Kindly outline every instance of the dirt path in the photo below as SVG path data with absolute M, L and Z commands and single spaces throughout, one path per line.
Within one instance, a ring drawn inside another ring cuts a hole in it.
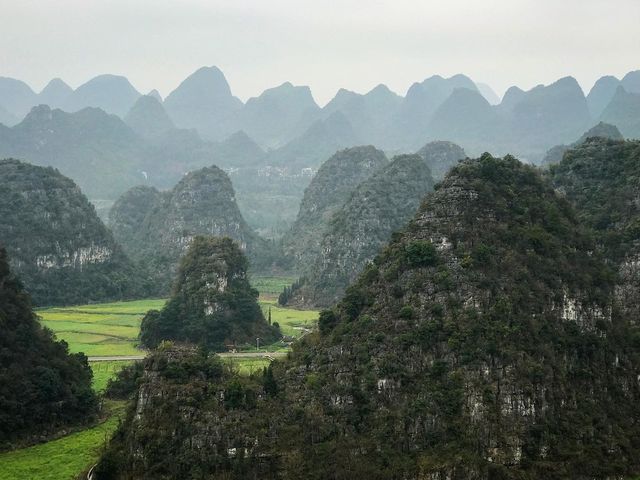
M 219 356 L 223 358 L 264 358 L 285 356 L 288 352 L 271 352 L 257 351 L 255 352 L 243 352 L 229 353 L 231 352 L 218 353 Z M 92 356 L 88 357 L 88 362 L 118 361 L 132 361 L 144 359 L 146 355 L 131 355 L 127 356 Z

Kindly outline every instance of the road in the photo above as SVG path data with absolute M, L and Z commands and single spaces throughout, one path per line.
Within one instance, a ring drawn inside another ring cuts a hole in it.
M 285 356 L 288 352 L 270 352 L 257 351 L 253 352 L 238 352 L 232 353 L 230 352 L 218 353 L 219 356 L 223 358 L 252 358 L 275 357 Z M 144 359 L 147 355 L 131 355 L 127 356 L 92 356 L 88 357 L 88 362 L 118 361 L 135 361 Z

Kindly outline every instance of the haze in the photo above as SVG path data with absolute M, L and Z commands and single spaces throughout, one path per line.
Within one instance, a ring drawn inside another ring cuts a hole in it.
M 237 96 L 244 100 L 284 81 L 310 86 L 318 103 L 326 103 L 340 87 L 363 92 L 382 82 L 402 95 L 411 84 L 433 74 L 450 75 L 461 72 L 490 85 L 501 95 L 511 84 L 526 88 L 572 74 L 586 91 L 603 74 L 621 75 L 637 67 L 637 53 L 640 49 L 640 1 L 567 0 L 562 2 L 553 0 L 418 1 L 414 0 L 378 1 L 315 1 L 297 0 L 228 2 L 219 0 L 157 1 L 108 1 L 66 0 L 51 2 L 0 0 L 0 18 L 4 19 L 0 35 L 2 75 L 20 78 L 40 90 L 52 77 L 60 76 L 74 88 L 99 73 L 125 74 L 140 92 L 157 88 L 166 96 L 180 81 L 202 65 L 217 65 L 224 71 Z

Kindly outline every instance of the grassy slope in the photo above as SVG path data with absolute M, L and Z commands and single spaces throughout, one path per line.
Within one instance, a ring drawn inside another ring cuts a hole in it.
M 71 480 L 76 478 L 79 473 L 87 469 L 97 460 L 101 446 L 111 435 L 118 425 L 118 419 L 124 413 L 125 402 L 105 402 L 109 412 L 107 420 L 94 427 L 39 445 L 0 454 L 0 477 L 4 480 Z

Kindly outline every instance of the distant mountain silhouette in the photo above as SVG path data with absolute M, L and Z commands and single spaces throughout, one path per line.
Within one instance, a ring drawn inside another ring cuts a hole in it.
M 461 147 L 451 142 L 445 141 L 436 141 L 425 144 L 421 149 L 416 152 L 426 163 L 430 170 L 434 181 L 441 181 L 449 170 L 461 160 L 466 159 L 466 153 Z
M 5 77 L 0 77 L 0 105 L 12 115 L 20 119 L 26 114 L 36 101 L 36 95 L 30 87 L 25 82 L 11 78 Z
M 40 104 L 45 104 L 52 108 L 63 108 L 71 95 L 73 94 L 73 89 L 62 80 L 59 78 L 54 78 L 48 83 L 42 91 L 38 94 L 37 99 Z
M 614 96 L 609 104 L 605 109 L 600 117 L 601 121 L 612 124 L 617 126 L 621 133 L 628 138 L 640 138 L 640 94 L 632 93 L 627 92 L 625 88 L 619 86 L 616 91 Z
M 258 97 L 250 98 L 238 113 L 235 122 L 236 127 L 244 131 L 261 145 L 272 148 L 281 146 L 293 138 L 296 132 L 300 132 L 316 118 L 320 109 L 313 99 L 310 88 L 306 86 L 295 86 L 287 81 L 280 86 L 266 90 Z
M 93 78 L 76 89 L 69 97 L 65 103 L 63 110 L 70 112 L 75 112 L 87 107 L 95 107 L 100 108 L 106 112 L 117 115 L 122 119 L 141 95 L 124 76 L 105 74 Z
M 281 166 L 297 170 L 307 167 L 317 167 L 324 160 L 337 150 L 357 145 L 359 142 L 352 126 L 343 113 L 337 112 L 325 119 L 316 121 L 300 136 L 280 148 L 269 153 L 266 160 L 268 164 Z
M 223 73 L 216 66 L 202 67 L 183 81 L 178 87 L 167 96 L 164 102 L 165 109 L 176 125 L 181 128 L 196 128 L 203 137 L 215 140 L 219 140 L 234 132 L 226 124 L 233 114 L 242 107 L 242 102 L 231 94 L 231 90 Z
M 142 145 L 135 133 L 116 116 L 108 114 L 97 108 L 87 108 L 75 113 L 68 113 L 43 105 L 33 108 L 23 121 L 15 126 L 0 133 L 0 157 L 12 157 L 27 160 L 31 163 L 57 167 L 63 174 L 72 178 L 92 198 L 107 198 L 145 180 L 138 169 L 142 153 Z
M 154 89 L 147 93 L 147 95 L 153 97 L 161 103 L 163 103 L 163 101 L 162 97 L 158 91 L 159 90 Z
M 433 140 L 447 140 L 464 145 L 475 150 L 482 149 L 494 132 L 498 122 L 498 117 L 494 110 L 485 98 L 476 90 L 470 90 L 466 88 L 458 88 L 438 107 L 426 129 L 425 138 Z
M 623 78 L 620 83 L 628 93 L 636 93 L 640 94 L 640 70 L 635 70 L 637 71 L 628 72 Z
M 569 150 L 577 147 L 581 145 L 591 138 L 602 138 L 614 140 L 623 140 L 624 138 L 616 126 L 601 122 L 600 122 L 586 132 L 576 141 L 569 145 L 558 145 L 551 148 L 542 160 L 542 165 L 549 165 L 559 163 L 561 162 L 565 153 Z
M 126 124 L 139 135 L 146 138 L 156 137 L 165 133 L 175 127 L 161 103 L 154 97 L 149 95 L 145 95 L 138 98 L 138 99 L 124 119 Z
M 520 100 L 516 102 L 507 118 L 508 130 L 500 133 L 511 140 L 506 147 L 526 158 L 542 157 L 545 147 L 565 142 L 569 139 L 578 137 L 589 125 L 591 118 L 585 97 L 577 81 L 572 77 L 565 77 L 547 86 L 538 86 L 526 92 Z
M 17 117 L 0 105 L 0 124 L 1 124 L 7 127 L 10 127 L 18 123 L 19 121 L 18 117 Z
M 597 80 L 587 96 L 587 101 L 592 118 L 598 118 L 612 99 L 618 86 L 620 85 L 620 81 L 616 77 L 610 76 L 604 76 Z
M 224 140 L 218 143 L 216 163 L 222 167 L 238 168 L 247 167 L 254 167 L 262 165 L 265 153 L 255 141 L 247 135 L 244 131 L 241 130 L 236 132 Z
M 500 98 L 492 88 L 488 84 L 482 83 L 477 82 L 476 85 L 478 89 L 484 98 L 492 105 L 497 105 L 501 102 Z
M 499 110 L 505 112 L 511 112 L 513 109 L 526 95 L 525 91 L 516 86 L 511 86 L 505 93 L 500 104 L 498 106 Z
M 390 146 L 399 147 L 409 145 L 416 149 L 427 137 L 429 125 L 433 116 L 436 111 L 456 89 L 463 88 L 477 92 L 476 84 L 469 78 L 462 74 L 458 74 L 446 79 L 438 75 L 430 77 L 422 82 L 413 84 L 409 89 L 404 99 L 392 121 L 392 127 L 388 132 L 387 142 Z
M 323 114 L 328 116 L 336 112 L 342 113 L 350 123 L 359 139 L 366 143 L 379 143 L 379 139 L 383 137 L 392 117 L 402 103 L 402 97 L 393 92 L 385 85 L 380 84 L 364 95 L 343 89 L 339 90 L 335 97 L 323 108 Z

